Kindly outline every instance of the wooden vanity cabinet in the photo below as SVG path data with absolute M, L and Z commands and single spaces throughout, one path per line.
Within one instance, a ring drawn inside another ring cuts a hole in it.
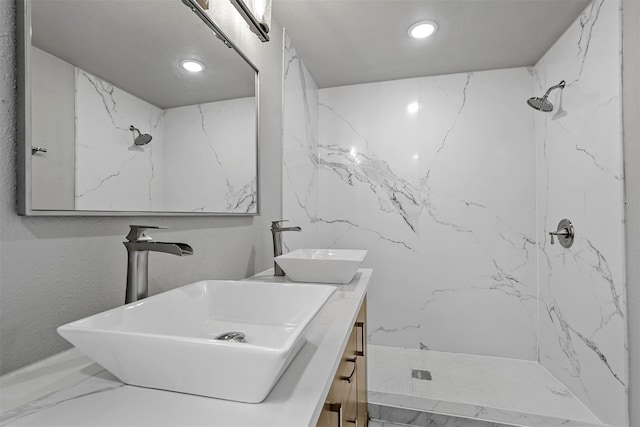
M 357 361 L 356 363 L 357 377 L 356 387 L 357 391 L 357 427 L 366 427 L 368 423 L 367 373 L 366 356 L 366 298 L 365 298 L 356 320 L 354 328 L 356 332 L 356 351 Z
M 339 366 L 326 400 L 323 410 L 317 423 L 317 427 L 364 427 L 368 425 L 367 394 L 366 349 L 366 300 L 365 298 L 353 327 Z

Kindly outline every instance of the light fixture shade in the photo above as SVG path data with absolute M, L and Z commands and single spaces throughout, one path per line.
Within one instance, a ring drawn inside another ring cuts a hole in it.
M 271 18 L 272 0 L 229 0 L 238 11 L 249 26 L 250 30 L 256 34 L 261 41 L 265 42 L 269 41 L 269 32 L 271 24 Z
M 272 0 L 247 0 L 247 6 L 250 8 L 259 24 L 264 28 L 267 33 L 270 31 L 271 21 L 272 4 Z

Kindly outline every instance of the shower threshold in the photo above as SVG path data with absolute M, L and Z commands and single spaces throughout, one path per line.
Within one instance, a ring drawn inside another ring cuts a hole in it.
M 439 417 L 469 418 L 469 423 L 455 423 L 456 426 L 485 426 L 505 425 L 509 426 L 580 427 L 607 427 L 566 387 L 537 362 L 505 358 L 369 345 L 368 350 L 368 394 L 370 418 L 385 423 L 418 426 L 440 425 Z

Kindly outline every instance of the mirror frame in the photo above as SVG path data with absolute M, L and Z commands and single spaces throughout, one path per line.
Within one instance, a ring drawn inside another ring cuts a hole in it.
M 56 210 L 32 209 L 31 175 L 32 171 L 31 152 L 32 143 L 31 126 L 31 65 L 30 61 L 32 24 L 31 17 L 31 0 L 17 0 L 16 20 L 17 34 L 17 46 L 16 51 L 17 59 L 17 147 L 17 213 L 21 216 L 70 216 L 75 217 L 98 216 L 111 217 L 144 216 L 152 217 L 185 216 L 193 217 L 200 216 L 260 216 L 261 201 L 259 160 L 260 156 L 259 131 L 260 127 L 259 70 L 239 47 L 233 43 L 205 11 L 201 7 L 196 0 L 178 0 L 191 9 L 212 31 L 212 37 L 216 37 L 228 47 L 233 49 L 255 71 L 255 108 L 256 114 L 255 121 L 256 175 L 256 211 L 251 213 L 215 212 L 138 211 Z

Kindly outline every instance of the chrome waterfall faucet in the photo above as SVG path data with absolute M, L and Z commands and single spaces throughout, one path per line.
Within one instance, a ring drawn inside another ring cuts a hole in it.
M 146 233 L 151 229 L 165 229 L 168 227 L 131 225 L 129 234 L 126 237 L 127 241 L 123 242 L 128 252 L 127 277 L 125 303 L 126 304 L 148 297 L 148 256 L 150 251 L 167 253 L 179 256 L 192 255 L 194 250 L 187 244 L 183 243 L 156 242 Z
M 272 232 L 274 253 L 274 258 L 282 254 L 282 237 L 281 233 L 284 231 L 302 231 L 301 227 L 296 226 L 292 227 L 281 227 L 281 223 L 288 220 L 279 220 L 277 221 L 272 221 L 271 232 Z M 284 272 L 278 264 L 274 261 L 274 276 L 284 276 Z

